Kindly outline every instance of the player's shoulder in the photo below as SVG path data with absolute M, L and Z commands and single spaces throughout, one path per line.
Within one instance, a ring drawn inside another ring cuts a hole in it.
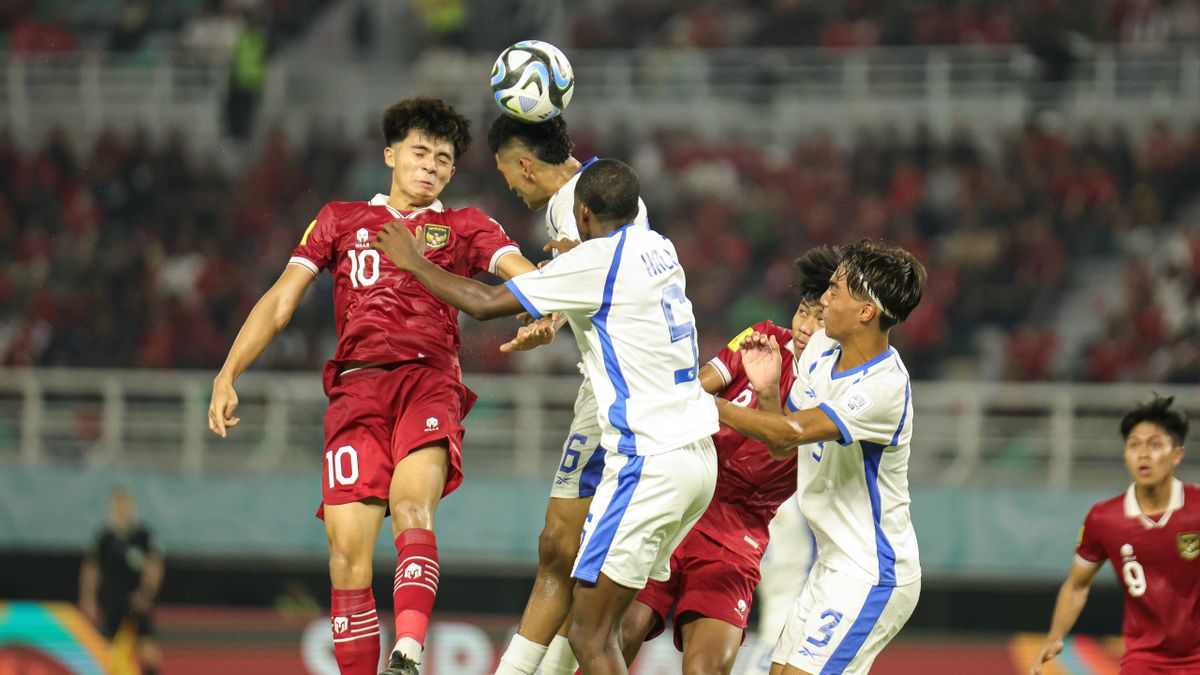
M 1124 509 L 1126 497 L 1126 492 L 1095 503 L 1089 510 L 1086 519 L 1094 523 L 1103 520 L 1114 518 L 1124 518 Z
M 790 332 L 775 325 L 771 320 L 765 320 L 753 324 L 734 336 L 727 344 L 729 350 L 735 352 L 740 351 L 742 342 L 748 337 L 756 332 L 776 337 L 777 342 L 782 346 L 791 338 Z
M 477 207 L 468 206 L 459 208 L 443 208 L 440 213 L 440 219 L 446 224 L 458 230 L 470 230 L 503 229 L 499 222 Z
M 1200 484 L 1196 484 L 1185 482 L 1181 482 L 1183 497 L 1184 508 L 1194 512 L 1200 512 Z

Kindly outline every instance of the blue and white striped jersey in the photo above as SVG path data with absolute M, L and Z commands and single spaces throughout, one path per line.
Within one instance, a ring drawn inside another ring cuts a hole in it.
M 822 330 L 815 333 L 800 358 L 797 378 L 786 403 L 791 410 L 819 407 L 837 424 L 843 438 L 799 447 L 798 484 L 802 512 L 816 536 L 819 561 L 834 569 L 882 586 L 902 585 L 918 580 L 921 576 L 917 539 L 910 519 L 908 473 L 913 414 L 909 376 L 898 353 L 892 347 L 858 367 L 835 373 L 842 347 Z
M 605 237 L 586 241 L 539 270 L 517 276 L 505 284 L 535 318 L 554 312 L 565 312 L 581 351 L 585 370 L 595 389 L 604 449 L 631 455 L 651 455 L 673 450 L 716 432 L 719 427 L 715 401 L 700 387 L 696 332 L 691 305 L 685 294 L 685 276 L 672 242 L 655 232 L 630 223 Z

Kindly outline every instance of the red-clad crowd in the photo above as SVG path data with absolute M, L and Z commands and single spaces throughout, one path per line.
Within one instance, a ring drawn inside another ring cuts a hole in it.
M 730 336 L 764 317 L 786 323 L 793 308 L 791 261 L 808 247 L 880 236 L 912 249 L 931 270 L 926 298 L 894 338 L 916 377 L 993 377 L 1023 380 L 1200 380 L 1200 234 L 1193 200 L 1200 182 L 1200 127 L 1180 133 L 1160 124 L 1136 139 L 1122 129 L 1083 128 L 1069 133 L 1030 128 L 981 139 L 962 126 L 944 140 L 923 129 L 871 128 L 844 142 L 816 132 L 788 147 L 768 147 L 732 138 L 720 143 L 681 131 L 662 131 L 642 139 L 574 129 L 579 157 L 598 154 L 628 158 L 640 172 L 652 225 L 674 239 L 686 269 L 705 356 L 715 353 Z M 0 359 L 4 364 L 216 369 L 254 300 L 273 281 L 320 204 L 333 199 L 366 199 L 388 188 L 377 141 L 315 129 L 302 139 L 272 133 L 248 167 L 233 172 L 190 146 L 186 135 L 102 134 L 90 147 L 73 145 L 65 133 L 52 133 L 35 152 L 22 151 L 10 136 L 0 135 Z M 545 228 L 506 189 L 484 147 L 475 147 L 461 160 L 446 201 L 475 204 L 496 217 L 532 258 L 541 247 Z M 328 274 L 323 277 L 261 363 L 270 368 L 315 368 L 332 353 L 334 338 Z M 1062 306 L 1083 261 L 1124 260 L 1124 278 L 1113 278 L 1104 303 L 1092 310 L 1100 334 L 1070 350 L 1060 341 Z M 497 349 L 514 325 L 465 321 L 463 364 L 468 371 L 505 372 L 513 366 Z

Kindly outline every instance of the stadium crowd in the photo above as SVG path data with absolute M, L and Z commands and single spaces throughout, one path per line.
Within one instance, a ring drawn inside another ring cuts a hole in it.
M 1200 187 L 1200 125 L 1181 136 L 1160 124 L 1136 140 L 1123 130 L 1086 128 L 1070 135 L 1035 126 L 982 140 L 962 126 L 948 139 L 936 139 L 926 129 L 864 128 L 846 145 L 818 132 L 789 148 L 767 148 L 736 140 L 720 144 L 682 131 L 662 131 L 642 140 L 575 129 L 578 154 L 629 157 L 642 174 L 653 225 L 673 238 L 686 268 L 705 355 L 714 353 L 729 336 L 765 316 L 785 323 L 791 314 L 791 260 L 808 246 L 883 236 L 915 251 L 931 270 L 927 296 L 896 340 L 915 376 L 957 376 L 1033 380 L 1200 380 L 1200 231 L 1186 199 Z M 23 152 L 9 135 L 0 133 L 0 357 L 4 364 L 216 369 L 253 301 L 280 271 L 304 228 L 325 200 L 367 198 L 388 185 L 377 142 L 314 127 L 305 139 L 271 133 L 249 168 L 233 173 L 190 145 L 181 131 L 161 139 L 104 132 L 91 147 L 75 147 L 66 133 L 52 133 L 36 152 Z M 1112 283 L 1112 300 L 1094 311 L 1107 317 L 1106 329 L 1077 353 L 1062 353 L 1056 320 L 1078 262 L 1084 257 L 1124 256 L 1125 277 Z M 509 194 L 481 143 L 461 159 L 447 201 L 476 204 L 497 218 L 532 256 L 545 238 L 539 220 Z M 329 275 L 325 274 L 263 364 L 275 368 L 314 368 L 333 351 Z M 469 371 L 504 372 L 514 366 L 497 348 L 514 324 L 464 321 L 464 367 Z M 992 352 L 980 347 L 982 334 L 1003 335 Z

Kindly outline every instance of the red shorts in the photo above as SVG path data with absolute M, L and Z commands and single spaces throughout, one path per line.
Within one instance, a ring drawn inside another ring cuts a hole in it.
M 443 441 L 449 446 L 450 466 L 442 497 L 454 491 L 463 480 L 461 447 L 464 431 L 461 423 L 475 402 L 476 396 L 457 378 L 457 373 L 420 363 L 405 362 L 355 370 L 340 375 L 336 364 L 326 366 L 324 382 L 329 404 L 324 418 L 325 450 L 323 461 L 322 504 L 336 505 L 360 501 L 373 497 L 387 501 L 394 468 L 413 450 Z M 317 517 L 323 517 L 323 508 L 318 508 Z
M 679 651 L 683 650 L 680 617 L 689 612 L 728 623 L 743 629 L 743 642 L 755 589 L 761 580 L 758 562 L 734 554 L 701 531 L 692 531 L 672 554 L 670 562 L 670 579 L 664 583 L 650 580 L 635 600 L 648 606 L 656 614 L 657 622 L 645 640 L 652 640 L 664 631 L 666 618 L 674 606 L 675 613 L 674 644 Z

